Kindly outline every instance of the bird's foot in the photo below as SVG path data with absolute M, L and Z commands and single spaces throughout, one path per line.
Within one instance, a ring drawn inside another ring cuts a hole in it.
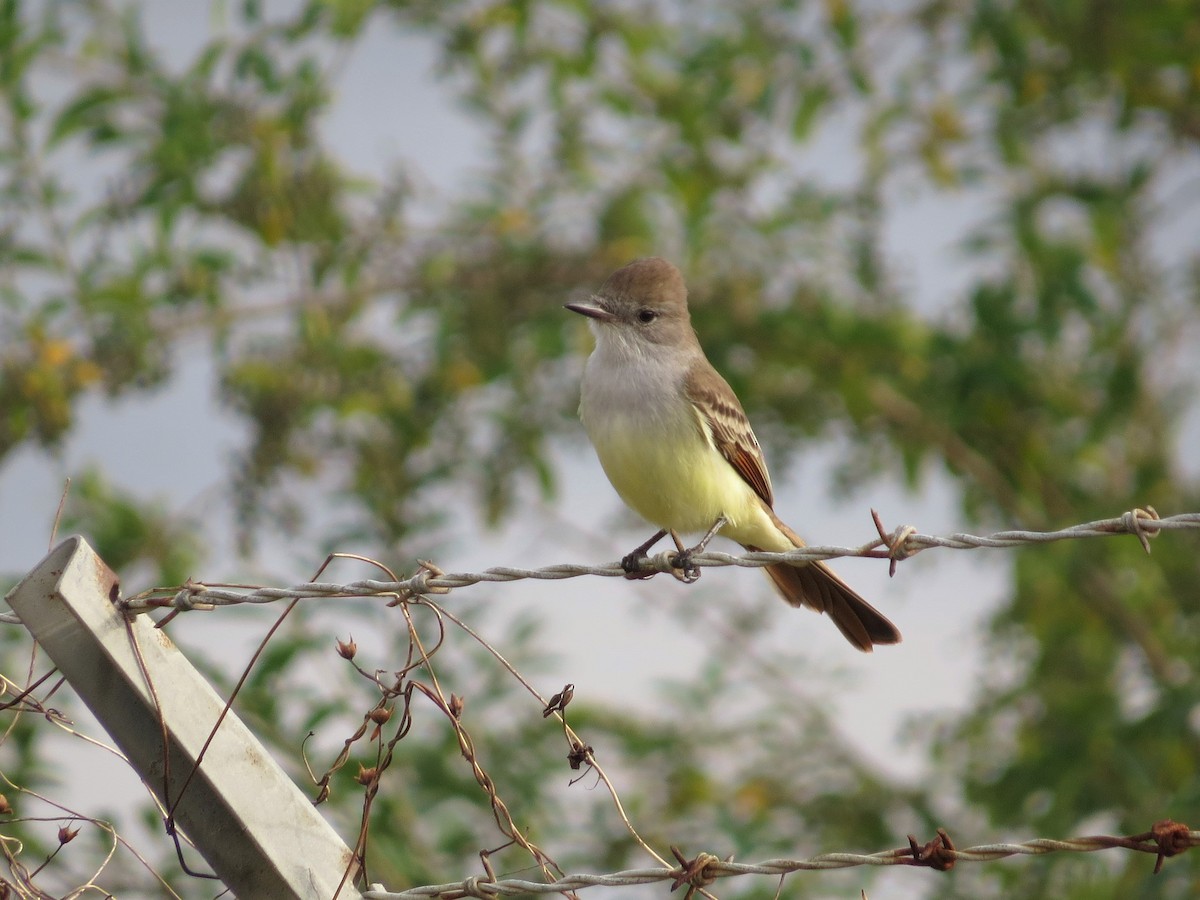
M 678 534 L 671 532 L 672 537 L 676 543 L 676 554 L 671 558 L 672 574 L 685 584 L 693 584 L 700 580 L 700 567 L 691 561 L 697 552 L 703 551 L 703 547 L 699 545 L 684 548 L 683 543 Z
M 646 571 L 641 569 L 641 562 L 649 558 L 647 554 L 632 552 L 621 559 L 621 566 L 625 572 L 625 578 L 632 580 L 647 579 L 658 573 L 654 571 Z
M 670 533 L 677 547 L 677 551 L 672 560 L 672 566 L 680 573 L 675 576 L 685 583 L 689 584 L 699 580 L 701 573 L 700 567 L 691 562 L 693 557 L 703 552 L 712 539 L 728 521 L 725 516 L 721 514 L 710 528 L 697 544 L 690 548 L 684 548 L 682 541 L 677 533 L 673 529 Z
M 653 571 L 642 571 L 641 566 L 642 561 L 648 558 L 648 550 L 666 534 L 666 530 L 660 530 L 648 540 L 623 557 L 620 564 L 625 573 L 625 577 L 630 580 L 651 578 L 656 573 Z

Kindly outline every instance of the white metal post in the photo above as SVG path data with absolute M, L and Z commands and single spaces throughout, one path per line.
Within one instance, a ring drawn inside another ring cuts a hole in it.
M 12 608 L 133 765 L 147 786 L 168 806 L 177 802 L 176 820 L 223 883 L 244 900 L 299 898 L 306 900 L 358 900 L 362 897 L 345 873 L 355 873 L 350 849 L 232 711 L 226 715 L 185 792 L 182 788 L 225 703 L 162 631 L 144 617 L 126 618 L 116 607 L 118 579 L 81 537 L 71 537 L 56 548 L 6 597 Z M 164 795 L 164 730 L 169 773 Z M 132 643 L 136 643 L 142 662 L 140 666 Z

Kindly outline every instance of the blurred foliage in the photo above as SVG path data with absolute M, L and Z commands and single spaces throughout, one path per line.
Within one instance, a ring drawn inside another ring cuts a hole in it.
M 470 499 L 482 521 L 504 521 L 522 485 L 554 490 L 549 438 L 572 432 L 581 331 L 559 304 L 638 254 L 668 255 L 687 272 L 698 331 L 780 458 L 811 438 L 848 437 L 841 478 L 900 471 L 914 488 L 936 466 L 954 476 L 967 522 L 1050 528 L 1153 502 L 1164 512 L 1197 508 L 1200 492 L 1179 444 L 1194 401 L 1200 266 L 1196 154 L 1200 133 L 1200 23 L 1190 2 L 919 2 L 898 7 L 854 2 L 387 2 L 308 0 L 283 13 L 253 0 L 214 6 L 215 35 L 184 59 L 157 46 L 134 6 L 102 0 L 0 0 L 0 458 L 22 446 L 61 447 L 88 395 L 132 396 L 170 381 L 185 340 L 206 339 L 219 368 L 222 397 L 251 435 L 229 478 L 247 558 L 264 529 L 303 531 L 296 484 L 347 511 L 321 540 L 407 559 L 437 542 L 446 495 Z M 923 792 L 888 784 L 848 756 L 817 701 L 787 693 L 785 722 L 753 703 L 720 720 L 689 718 L 733 690 L 735 669 L 720 669 L 655 721 L 583 706 L 576 725 L 640 779 L 629 805 L 649 835 L 755 856 L 892 844 L 898 828 L 929 833 L 940 815 L 977 816 L 994 833 L 1069 835 L 1087 824 L 1136 833 L 1161 816 L 1194 817 L 1198 795 L 1200 558 L 1183 535 L 1158 542 L 1149 560 L 1131 543 L 1089 542 L 1012 556 L 1013 595 L 994 620 L 986 679 L 975 709 L 927 733 L 940 778 Z M 322 134 L 342 62 L 370 32 L 375 40 L 417 36 L 437 48 L 441 75 L 479 131 L 481 166 L 430 225 L 407 170 L 380 184 L 345 169 Z M 489 815 L 447 732 L 430 729 L 405 739 L 405 764 L 422 775 L 381 793 L 372 832 L 373 866 L 398 883 L 445 880 L 473 867 Z M 472 732 L 537 829 L 571 834 L 564 865 L 603 870 L 643 861 L 599 795 L 584 813 L 547 787 L 556 735 L 528 710 Z M 1110 858 L 977 867 L 937 881 L 930 894 L 950 896 L 1191 896 L 1200 888 L 1197 861 L 1183 856 L 1152 880 L 1142 859 Z M 110 564 L 148 564 L 166 584 L 188 574 L 202 550 L 194 529 L 94 474 L 76 488 L 69 521 L 97 537 Z M 981 211 L 956 248 L 970 275 L 948 304 L 913 294 L 889 245 L 888 225 L 906 204 L 951 198 Z M 299 624 L 247 689 L 245 714 L 284 752 L 294 753 L 306 728 L 297 711 L 333 716 L 340 699 L 282 687 L 331 651 Z M 4 744 L 6 775 L 24 785 L 41 784 L 32 729 Z M 497 706 L 510 691 L 465 652 L 453 672 Z M 816 142 L 835 147 L 843 168 L 823 178 L 809 166 Z M 352 830 L 355 798 L 345 789 L 332 801 Z M 789 880 L 790 897 L 820 893 L 818 880 Z

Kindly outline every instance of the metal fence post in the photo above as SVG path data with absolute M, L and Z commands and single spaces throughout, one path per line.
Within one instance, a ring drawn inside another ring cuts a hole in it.
M 126 618 L 117 607 L 118 579 L 81 537 L 71 537 L 56 548 L 6 597 L 12 608 L 127 757 L 149 789 L 168 807 L 177 800 L 176 821 L 224 884 L 239 897 L 249 899 L 360 900 L 347 871 L 355 872 L 352 853 L 301 791 L 231 710 L 206 751 L 201 767 L 180 797 L 182 786 L 225 703 L 162 631 L 144 617 Z

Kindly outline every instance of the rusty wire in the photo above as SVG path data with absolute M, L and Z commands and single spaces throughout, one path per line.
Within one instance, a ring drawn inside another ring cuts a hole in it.
M 417 573 L 401 581 L 361 580 L 345 584 L 313 582 L 282 588 L 206 584 L 194 581 L 179 587 L 153 589 L 123 601 L 124 609 L 135 612 L 159 608 L 179 610 L 210 610 L 220 606 L 269 603 L 281 600 L 365 597 L 388 597 L 393 604 L 424 594 L 445 594 L 451 590 L 480 583 L 510 582 L 524 579 L 557 580 L 583 576 L 624 577 L 628 572 L 617 562 L 601 565 L 561 564 L 535 569 L 499 566 L 475 573 L 445 573 L 432 563 L 422 562 Z M 848 557 L 888 559 L 893 570 L 897 562 L 932 548 L 968 550 L 991 548 L 1005 548 L 1067 540 L 1133 534 L 1149 550 L 1148 538 L 1167 530 L 1200 529 L 1200 513 L 1186 513 L 1160 519 L 1151 507 L 1132 510 L 1116 518 L 1093 521 L 1050 532 L 1011 530 L 982 536 L 960 533 L 943 536 L 924 535 L 907 525 L 888 532 L 873 512 L 879 537 L 858 547 L 808 546 L 784 553 L 756 552 L 737 555 L 708 551 L 691 556 L 691 563 L 699 567 L 763 567 L 781 562 L 803 562 Z M 643 558 L 639 569 L 644 572 L 674 572 L 674 550 Z M 17 622 L 14 616 L 0 616 L 0 622 Z
M 1155 873 L 1160 870 L 1163 860 L 1200 845 L 1200 833 L 1181 823 L 1164 819 L 1142 834 L 1127 836 L 1094 835 L 1060 840 L 1044 838 L 1012 843 L 992 843 L 957 849 L 942 828 L 934 839 L 922 846 L 910 835 L 909 846 L 870 854 L 848 853 L 827 853 L 805 859 L 771 859 L 755 864 L 738 864 L 703 852 L 689 860 L 672 847 L 680 866 L 632 869 L 608 874 L 571 874 L 548 884 L 519 879 L 486 880 L 477 877 L 455 882 L 417 887 L 393 893 L 374 883 L 363 894 L 364 900 L 457 900 L 464 897 L 495 897 L 525 894 L 548 894 L 599 886 L 618 887 L 667 882 L 675 886 L 701 887 L 721 878 L 748 875 L 784 876 L 798 871 L 840 869 L 861 866 L 907 866 L 947 871 L 958 862 L 984 862 L 1015 856 L 1036 856 L 1059 852 L 1090 852 L 1119 848 L 1156 855 Z

